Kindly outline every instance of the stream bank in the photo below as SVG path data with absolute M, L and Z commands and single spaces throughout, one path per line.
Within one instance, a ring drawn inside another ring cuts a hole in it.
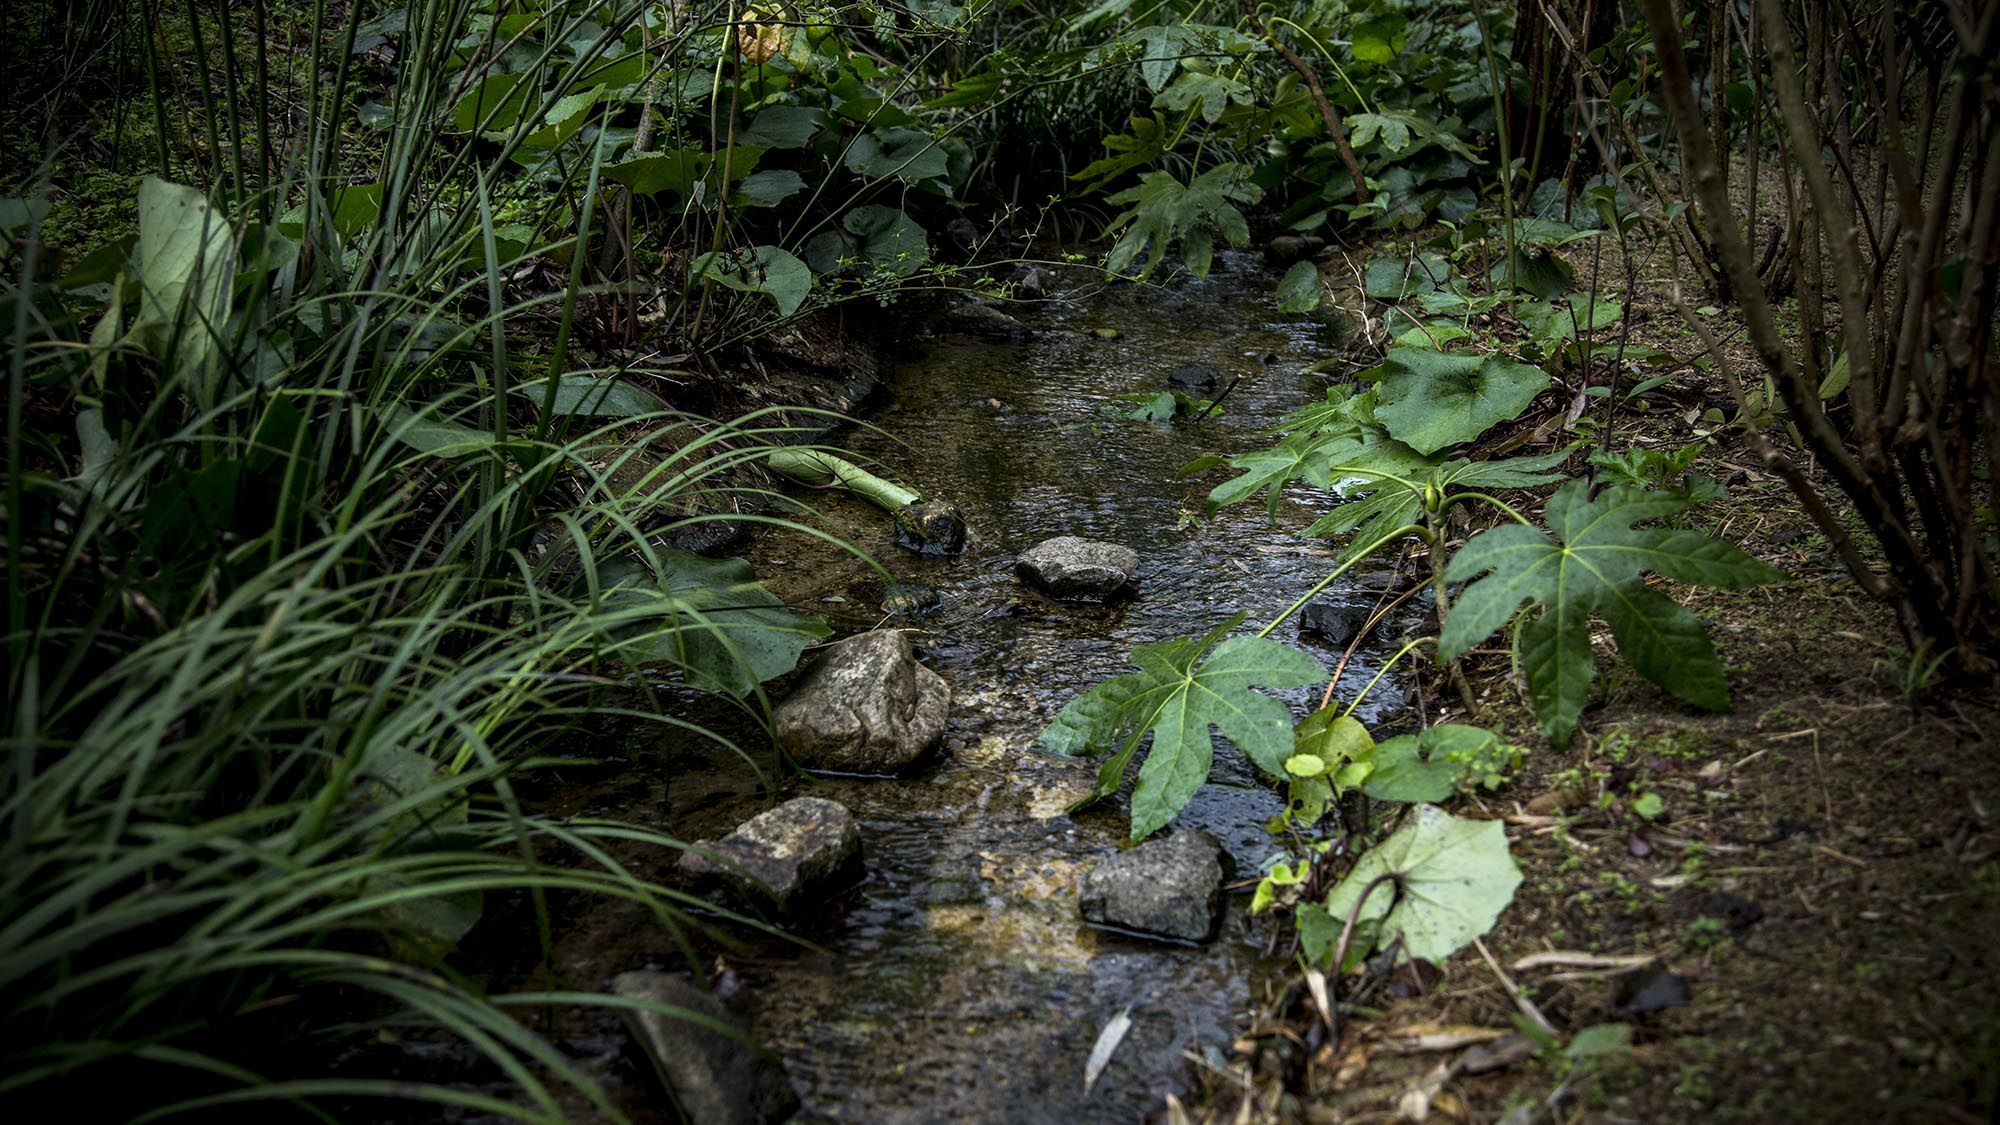
M 1287 531 L 1328 498 L 1301 487 L 1288 493 L 1275 523 L 1252 511 L 1204 523 L 1201 503 L 1214 479 L 1174 479 L 1196 457 L 1259 447 L 1288 412 L 1322 397 L 1323 379 L 1307 370 L 1343 343 L 1314 320 L 1280 320 L 1268 309 L 1269 276 L 1255 255 L 1225 255 L 1214 275 L 1161 288 L 1075 287 L 1042 304 L 1008 309 L 1027 330 L 1003 340 L 949 317 L 890 357 L 869 421 L 839 442 L 852 457 L 961 509 L 974 534 L 963 555 L 929 559 L 896 549 L 889 520 L 861 501 L 833 492 L 814 494 L 822 528 L 870 553 L 887 572 L 804 534 L 768 533 L 746 551 L 767 584 L 794 606 L 823 614 L 842 635 L 889 624 L 907 627 L 925 664 L 949 682 L 953 698 L 940 752 L 903 778 L 762 777 L 710 744 L 637 749 L 612 782 L 566 794 L 574 812 L 655 820 L 690 838 L 712 838 L 785 796 L 827 797 L 851 809 L 860 827 L 868 875 L 855 891 L 800 929 L 815 948 L 763 942 L 720 953 L 714 964 L 753 1034 L 783 1057 L 803 1100 L 801 1120 L 1133 1121 L 1160 1108 L 1164 1094 L 1189 1085 L 1189 1058 L 1218 1060 L 1253 1002 L 1252 981 L 1283 968 L 1267 923 L 1247 916 L 1247 887 L 1230 896 L 1219 934 L 1208 944 L 1169 944 L 1092 928 L 1078 918 L 1079 877 L 1126 842 L 1122 799 L 1070 814 L 1094 784 L 1095 764 L 1037 753 L 1033 740 L 1064 702 L 1123 670 L 1135 645 L 1198 634 L 1244 611 L 1251 632 L 1329 572 L 1332 551 Z M 1241 880 L 1274 850 L 1266 826 L 1282 799 L 1234 748 L 1219 740 L 1210 781 L 1176 823 L 1216 837 Z M 1106 605 L 1054 602 L 1015 579 L 1015 557 L 1036 543 L 1065 534 L 1124 544 L 1141 555 L 1135 591 Z M 559 944 L 558 969 L 575 980 L 678 965 L 665 936 L 615 910 L 589 916 Z M 1128 420 L 1124 395 L 1172 390 L 1175 371 L 1208 366 L 1234 387 L 1217 412 L 1194 424 Z M 1128 1008 L 1133 1025 L 1090 1095 L 1083 1093 L 1085 1062 L 1104 1023 Z M 1345 669 L 1343 690 L 1354 692 L 1378 670 L 1381 652 L 1365 646 Z M 1370 723 L 1402 702 L 1387 680 L 1360 712 Z M 1374 604 L 1366 576 L 1325 598 Z M 1299 715 L 1316 705 L 1320 687 L 1280 693 Z M 1331 668 L 1341 654 L 1306 637 L 1299 642 Z M 741 744 L 756 752 L 760 732 L 738 721 Z

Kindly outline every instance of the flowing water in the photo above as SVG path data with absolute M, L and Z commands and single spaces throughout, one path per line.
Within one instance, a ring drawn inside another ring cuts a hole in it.
M 1076 292 L 1020 315 L 1036 332 L 1025 344 L 939 334 L 909 342 L 869 415 L 876 428 L 848 432 L 842 446 L 930 496 L 955 500 L 975 532 L 971 549 L 954 559 L 923 559 L 895 548 L 883 513 L 833 492 L 821 497 L 828 529 L 868 549 L 906 589 L 935 589 L 938 604 L 907 621 L 922 658 L 952 685 L 952 715 L 938 760 L 905 779 L 820 778 L 785 781 L 785 793 L 823 795 L 848 805 L 861 824 L 869 875 L 850 900 L 806 931 L 816 950 L 760 946 L 721 958 L 732 990 L 760 1038 L 781 1054 L 804 1099 L 804 1121 L 1138 1121 L 1188 1083 L 1190 1059 L 1227 1046 L 1271 957 L 1269 926 L 1248 916 L 1245 883 L 1274 849 L 1265 824 L 1283 803 L 1240 754 L 1221 740 L 1210 782 L 1178 821 L 1213 832 L 1233 857 L 1238 885 L 1217 940 L 1198 947 L 1149 942 L 1084 926 L 1076 902 L 1080 872 L 1123 845 L 1127 826 L 1120 801 L 1071 816 L 1064 810 L 1092 788 L 1093 765 L 1036 753 L 1033 739 L 1066 700 L 1123 670 L 1134 645 L 1202 633 L 1244 610 L 1252 632 L 1329 572 L 1332 551 L 1294 535 L 1329 499 L 1295 486 L 1273 523 L 1258 503 L 1226 511 L 1206 526 L 1192 520 L 1219 473 L 1178 481 L 1174 474 L 1197 456 L 1262 448 L 1285 413 L 1322 396 L 1325 381 L 1304 369 L 1338 349 L 1323 326 L 1270 312 L 1270 277 L 1253 257 L 1227 257 L 1212 277 L 1167 288 Z M 770 586 L 848 631 L 884 622 L 882 574 L 801 534 L 766 534 L 749 553 Z M 1127 544 L 1142 555 L 1136 596 L 1109 607 L 1055 604 L 1017 584 L 1014 555 L 1042 539 L 1066 533 Z M 746 770 L 688 752 L 646 791 L 671 823 L 718 835 L 771 800 Z M 1240 381 L 1217 414 L 1192 425 L 1121 421 L 1119 393 L 1164 390 L 1173 368 L 1198 362 Z M 1083 1091 L 1084 1066 L 1102 1026 L 1129 1007 L 1133 1027 L 1088 1098 Z M 1344 696 L 1374 674 L 1381 652 L 1367 649 L 1345 671 Z M 589 810 L 629 816 L 638 783 L 630 781 Z M 1340 658 L 1286 624 L 1274 636 L 1300 644 L 1330 667 Z M 1299 716 L 1316 705 L 1320 687 L 1281 694 Z M 1401 702 L 1386 682 L 1362 711 L 1364 719 Z M 1337 584 L 1326 596 L 1373 603 L 1376 593 Z M 602 967 L 605 925 L 588 960 Z

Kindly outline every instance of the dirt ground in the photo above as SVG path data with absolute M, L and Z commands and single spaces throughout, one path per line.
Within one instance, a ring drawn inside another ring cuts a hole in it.
M 2000 704 L 1990 687 L 1944 683 L 1906 649 L 1891 612 L 1859 591 L 1785 486 L 1721 431 L 1694 468 L 1730 484 L 1730 495 L 1682 518 L 1787 571 L 1789 583 L 1736 593 L 1663 586 L 1706 621 L 1729 672 L 1735 711 L 1716 715 L 1676 702 L 1599 645 L 1600 681 L 1575 742 L 1558 753 L 1539 734 L 1503 651 L 1472 668 L 1483 717 L 1532 751 L 1508 784 L 1454 805 L 1458 815 L 1503 818 L 1524 881 L 1494 931 L 1433 973 L 1380 969 L 1329 982 L 1337 1016 L 1324 1019 L 1304 976 L 1270 983 L 1266 1018 L 1237 1041 L 1225 1066 L 1211 1058 L 1187 1107 L 1170 1103 L 1165 1119 L 1222 1122 L 1512 1122 L 1791 1121 L 2000 1122 Z M 1686 370 L 1646 415 L 1621 416 L 1618 440 L 1670 449 L 1693 438 L 1710 406 L 1735 412 L 1717 372 Z M 1630 294 L 1612 262 L 1601 263 L 1598 284 L 1634 310 L 1635 338 L 1688 360 L 1699 352 L 1672 309 L 1673 268 L 1662 256 L 1642 265 Z M 1740 373 L 1762 379 L 1725 315 L 1715 325 Z

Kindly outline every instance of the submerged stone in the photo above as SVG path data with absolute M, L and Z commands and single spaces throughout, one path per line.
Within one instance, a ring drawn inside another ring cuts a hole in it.
M 935 329 L 940 332 L 1014 342 L 1022 342 L 1032 339 L 1034 334 L 1029 327 L 1010 314 L 978 301 L 968 301 L 945 312 L 935 323 Z
M 953 505 L 937 501 L 921 502 L 898 508 L 893 514 L 897 545 L 925 556 L 943 556 L 956 555 L 965 549 L 967 538 L 967 525 L 960 511 Z
M 851 812 L 838 802 L 801 796 L 739 824 L 727 837 L 698 845 L 707 855 L 695 851 L 683 852 L 677 866 L 692 878 L 724 882 L 747 900 L 758 901 L 769 895 L 781 909 L 793 909 L 842 889 L 854 882 L 862 866 L 860 834 Z
M 892 774 L 912 764 L 937 742 L 944 728 L 951 692 L 941 677 L 916 661 L 910 641 L 901 630 L 887 629 L 852 636 L 830 647 L 791 695 L 774 710 L 777 740 L 803 768 L 847 773 Z
M 713 1027 L 649 1010 L 632 1013 L 643 1037 L 643 1045 L 686 1120 L 721 1125 L 759 1125 L 786 1120 L 798 1111 L 799 1098 L 779 1060 Z M 679 977 L 659 972 L 635 971 L 618 974 L 611 989 L 619 997 L 687 1009 L 740 1032 L 744 1029 L 716 997 Z
M 1351 642 L 1367 619 L 1370 611 L 1367 607 L 1327 601 L 1308 603 L 1301 611 L 1299 621 L 1301 631 L 1314 636 L 1332 647 L 1343 647 Z
M 1127 585 L 1140 560 L 1137 552 L 1121 545 L 1069 536 L 1061 536 L 1039 543 L 1020 555 L 1016 564 L 1016 575 L 1059 599 L 1103 601 Z
M 1186 391 L 1203 394 L 1212 393 L 1222 385 L 1222 376 L 1216 369 L 1205 364 L 1193 364 L 1177 368 L 1170 373 L 1169 381 L 1174 387 Z
M 1216 838 L 1201 830 L 1183 830 L 1164 838 L 1157 838 L 1101 861 L 1082 877 L 1079 908 L 1085 921 L 1128 931 L 1192 942 L 1205 941 L 1215 933 L 1221 912 L 1224 854 Z

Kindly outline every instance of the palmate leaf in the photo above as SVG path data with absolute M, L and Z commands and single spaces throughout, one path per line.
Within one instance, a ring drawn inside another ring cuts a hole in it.
M 1506 624 L 1524 602 L 1540 608 L 1518 633 L 1516 649 L 1542 729 L 1558 747 L 1568 744 L 1594 673 L 1588 619 L 1594 611 L 1609 621 L 1621 654 L 1647 678 L 1686 701 L 1711 710 L 1728 710 L 1729 696 L 1723 670 L 1702 624 L 1687 609 L 1645 584 L 1640 575 L 1650 570 L 1677 581 L 1737 589 L 1779 580 L 1785 575 L 1733 546 L 1691 530 L 1633 527 L 1635 523 L 1674 514 L 1688 506 L 1687 498 L 1618 485 L 1590 500 L 1585 482 L 1573 481 L 1551 496 L 1544 511 L 1554 537 L 1526 525 L 1506 525 L 1477 534 L 1452 558 L 1442 577 L 1449 583 L 1465 583 L 1440 637 L 1440 660 L 1452 659 Z
M 1425 490 L 1434 490 L 1445 497 L 1464 490 L 1529 488 L 1552 483 L 1559 477 L 1548 471 L 1570 456 L 1567 449 L 1544 455 L 1478 462 L 1456 459 L 1437 464 L 1401 447 L 1415 463 L 1384 466 L 1417 488 L 1386 477 L 1377 479 L 1368 496 L 1338 506 L 1306 528 L 1306 534 L 1319 537 L 1352 533 L 1347 552 L 1368 546 L 1377 535 L 1418 521 L 1422 515 Z
M 1256 635 L 1223 639 L 1246 615 L 1239 614 L 1199 639 L 1182 638 L 1136 647 L 1131 659 L 1142 670 L 1108 679 L 1068 703 L 1038 738 L 1037 745 L 1057 754 L 1078 755 L 1117 750 L 1100 768 L 1095 800 L 1115 792 L 1145 733 L 1152 732 L 1153 746 L 1139 771 L 1131 803 L 1131 838 L 1138 841 L 1171 821 L 1207 779 L 1214 749 L 1210 726 L 1217 728 L 1264 772 L 1280 779 L 1294 746 L 1291 716 L 1284 703 L 1251 690 L 1254 686 L 1299 687 L 1325 678 L 1327 672 L 1313 657 L 1292 647 Z

